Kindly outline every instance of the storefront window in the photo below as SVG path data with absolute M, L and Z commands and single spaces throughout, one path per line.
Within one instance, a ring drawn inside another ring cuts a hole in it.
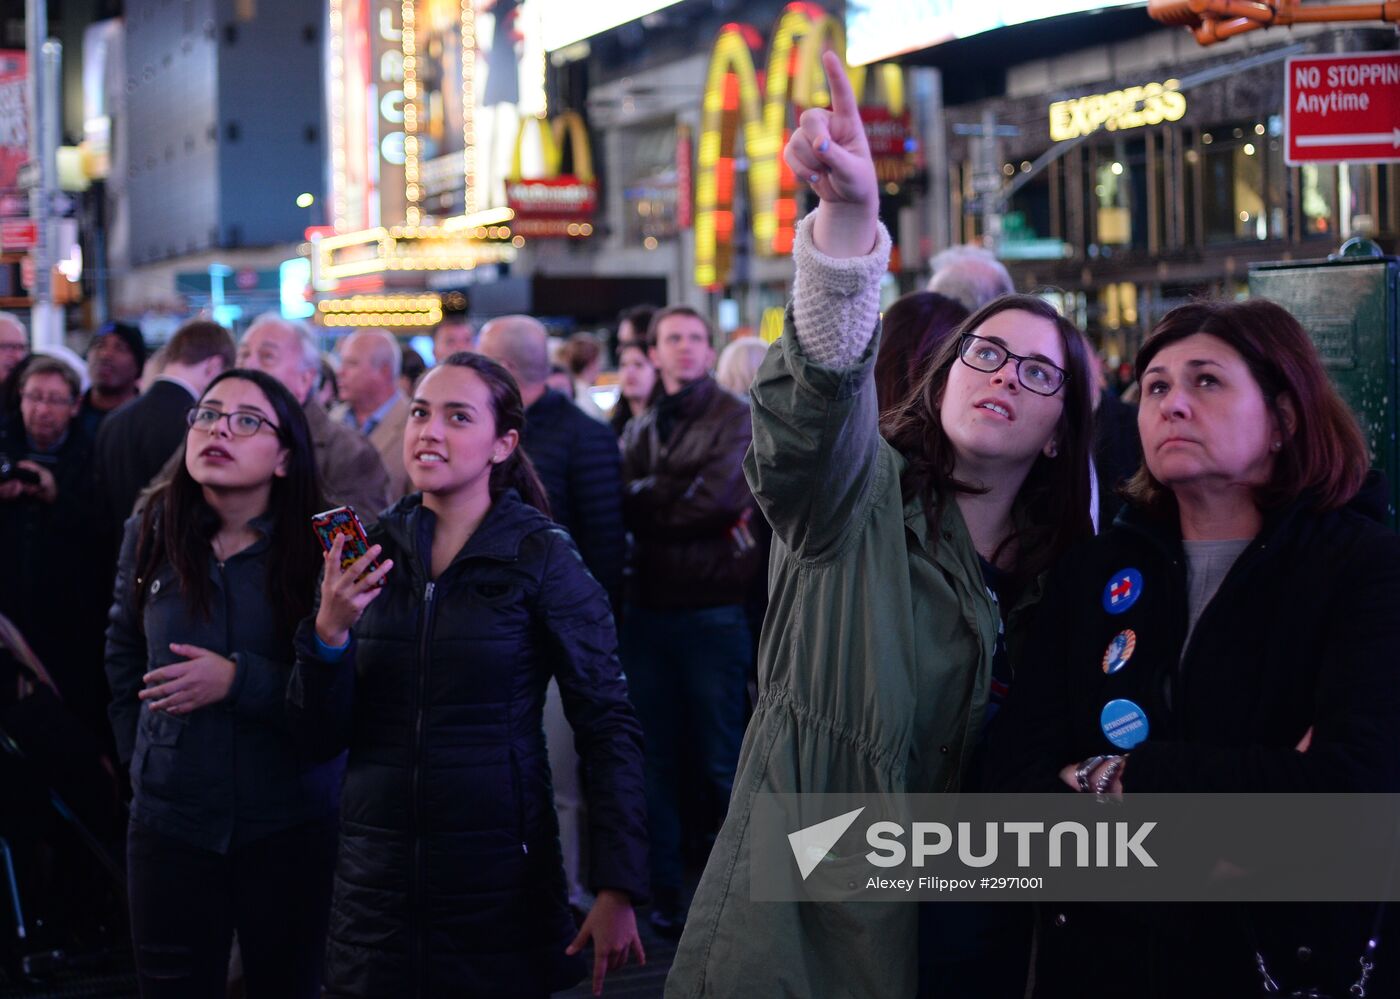
M 679 230 L 677 217 L 678 175 L 676 159 L 677 151 L 677 133 L 674 124 L 669 123 L 646 128 L 629 130 L 621 146 L 626 152 L 623 192 L 624 212 L 624 237 L 627 245 L 654 249 L 660 241 L 674 238 Z
M 1040 174 L 1029 181 L 1010 199 L 1008 219 L 1012 213 L 1019 216 L 1019 222 L 1011 226 L 1017 230 L 1018 238 L 1027 239 L 1045 239 L 1055 235 L 1052 224 L 1052 192 L 1049 170 L 1042 170 Z M 1028 168 L 1029 161 L 1021 165 Z
M 1095 225 L 1096 243 L 1102 246 L 1126 246 L 1131 240 L 1130 188 L 1124 163 L 1110 154 L 1101 154 L 1097 159 L 1094 177 L 1093 203 L 1095 210 Z
M 1255 133 L 1260 136 L 1260 144 L 1267 148 L 1266 168 L 1266 183 L 1268 194 L 1269 232 L 1271 238 L 1280 239 L 1289 238 L 1286 217 L 1288 171 L 1284 162 L 1282 133 L 1283 125 L 1281 115 L 1272 115 L 1264 122 L 1255 123 Z
M 1344 238 L 1359 234 L 1363 230 L 1374 231 L 1376 168 L 1367 164 L 1351 164 L 1339 170 L 1339 200 L 1342 210 L 1340 221 L 1340 235 Z
M 1266 183 L 1268 154 L 1267 127 L 1261 123 L 1248 123 L 1205 130 L 1200 137 L 1205 233 L 1207 242 L 1224 242 L 1253 239 L 1260 240 L 1269 238 L 1269 208 Z
M 1145 141 L 1139 138 L 1130 140 L 1119 139 L 1111 146 L 1096 150 L 1093 156 L 1093 189 L 1089 200 L 1093 208 L 1095 239 L 1099 254 L 1111 255 L 1115 248 L 1146 248 L 1148 244 L 1148 184 Z
M 1299 167 L 1298 174 L 1302 237 L 1332 236 L 1337 230 L 1336 213 L 1338 178 L 1337 166 L 1330 165 L 1309 165 Z

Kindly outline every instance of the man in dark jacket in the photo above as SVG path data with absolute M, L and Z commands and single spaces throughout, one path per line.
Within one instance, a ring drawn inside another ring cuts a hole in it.
M 139 395 L 138 383 L 148 354 L 140 328 L 130 323 L 112 322 L 104 325 L 95 333 L 87 351 L 87 357 L 91 386 L 82 397 L 78 420 L 82 433 L 91 440 L 95 439 L 101 423 L 107 415 Z
M 585 565 L 607 593 L 615 609 L 620 595 L 625 543 L 622 520 L 620 458 L 612 430 L 585 415 L 572 401 L 545 385 L 550 369 L 546 328 L 536 320 L 521 314 L 493 319 L 481 329 L 479 352 L 503 365 L 517 381 L 526 410 L 526 423 L 521 443 L 547 490 L 553 519 L 571 533 Z M 583 912 L 588 908 L 581 833 L 586 819 L 573 732 L 565 716 L 557 684 L 549 684 L 544 716 L 570 903 Z
M 652 848 L 653 924 L 661 933 L 678 934 L 683 922 L 679 788 L 698 789 L 698 804 L 722 811 L 728 802 L 743 733 L 746 683 L 752 653 L 742 600 L 760 559 L 748 529 L 754 503 L 741 467 L 753 433 L 748 407 L 719 387 L 709 373 L 715 359 L 711 325 L 692 308 L 672 307 L 656 312 L 649 331 L 650 352 L 665 391 L 654 407 L 627 427 L 623 440 L 624 519 L 635 540 L 621 640 L 622 656 L 647 740 L 647 786 Z M 679 772 L 682 745 L 692 745 L 703 776 L 699 782 L 684 781 Z
M 234 364 L 235 351 L 232 339 L 226 328 L 207 320 L 193 320 L 180 327 L 163 350 L 165 363 L 161 374 L 145 393 L 104 419 L 96 439 L 94 467 L 100 503 L 103 509 L 103 526 L 113 564 L 125 520 L 132 513 L 137 497 L 184 441 L 188 428 L 184 417 L 215 376 Z
M 571 533 L 589 570 L 617 604 L 624 561 L 624 534 L 621 509 L 621 471 L 616 439 L 606 426 L 589 418 L 563 395 L 547 388 L 546 379 L 549 373 L 548 340 L 544 326 L 530 316 L 516 315 L 492 319 L 481 329 L 479 352 L 506 367 L 518 383 L 526 410 L 526 425 L 521 444 L 547 489 L 553 519 Z

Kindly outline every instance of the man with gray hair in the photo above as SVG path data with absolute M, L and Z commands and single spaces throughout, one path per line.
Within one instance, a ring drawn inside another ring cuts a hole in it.
M 400 345 L 392 334 L 382 329 L 364 329 L 353 333 L 340 346 L 341 367 L 339 381 L 343 403 L 330 415 L 367 438 L 379 453 L 389 477 L 391 502 L 412 490 L 403 456 L 403 440 L 410 404 L 398 387 L 402 357 Z
M 996 298 L 1016 291 L 1008 270 L 990 251 L 978 246 L 963 244 L 945 249 L 931 259 L 933 275 L 926 289 L 957 300 L 971 312 L 975 312 Z
M 343 424 L 333 421 L 314 397 L 321 361 L 317 336 L 303 321 L 287 319 L 272 311 L 255 318 L 238 346 L 237 366 L 262 371 L 280 381 L 301 402 L 309 425 L 321 487 L 329 503 L 352 506 L 367 527 L 390 502 L 389 478 L 378 452 L 367 439 Z

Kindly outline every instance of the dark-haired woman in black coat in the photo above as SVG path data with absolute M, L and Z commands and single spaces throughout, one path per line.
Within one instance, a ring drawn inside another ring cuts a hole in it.
M 579 951 L 593 942 L 595 992 L 607 971 L 643 954 L 631 906 L 645 895 L 646 853 L 641 738 L 618 663 L 610 608 L 604 591 L 587 573 L 569 536 L 548 519 L 542 487 L 517 445 L 523 414 L 518 390 L 503 368 L 477 355 L 457 354 L 425 376 L 413 400 L 404 442 L 406 464 L 417 489 L 378 521 L 369 555 L 342 573 L 338 547 L 328 554 L 319 610 L 298 636 L 299 662 L 290 702 L 305 732 L 350 748 L 327 963 L 327 994 L 337 997 L 541 997 L 574 984 L 586 971 Z M 555 676 L 588 775 L 591 882 L 599 900 L 577 931 L 568 908 L 542 721 L 546 683 Z M 372 558 L 380 567 L 362 577 Z
M 1137 360 L 1144 467 L 1129 484 L 1130 502 L 1112 529 L 1069 557 L 1047 584 L 1037 637 L 1029 643 L 990 753 L 991 784 L 998 789 L 1103 791 L 1113 793 L 1396 793 L 1400 779 L 1400 538 L 1377 522 L 1384 513 L 1384 488 L 1368 476 L 1366 442 L 1298 322 L 1272 302 L 1188 304 L 1169 313 L 1145 342 Z M 1397 994 L 1400 971 L 1388 928 L 1377 935 L 1375 904 L 1044 906 L 1035 980 L 1037 999 L 1109 994 L 1128 981 L 1138 997 Z M 1362 982 L 1362 956 L 1375 965 Z
M 128 842 L 129 894 L 137 970 L 143 999 L 223 999 L 232 940 L 236 930 L 250 996 L 317 998 L 335 844 L 335 815 L 342 762 L 312 755 L 287 723 L 284 693 L 293 668 L 293 635 L 298 622 L 314 605 L 320 551 L 308 522 L 321 505 L 309 428 L 300 404 L 281 383 L 261 372 L 236 369 L 217 377 L 189 413 L 183 459 L 126 527 L 106 645 L 106 669 L 113 697 L 109 712 L 121 759 L 129 764 L 133 794 Z

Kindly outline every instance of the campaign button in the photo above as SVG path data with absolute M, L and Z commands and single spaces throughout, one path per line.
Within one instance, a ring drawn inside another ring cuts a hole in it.
M 1104 654 L 1102 661 L 1103 671 L 1108 674 L 1116 673 L 1126 665 L 1135 652 L 1136 642 L 1135 632 L 1131 629 L 1125 629 L 1117 634 L 1110 642 Z
M 1133 701 L 1124 699 L 1114 699 L 1104 706 L 1101 713 L 1101 729 L 1111 744 L 1122 749 L 1132 749 L 1148 737 L 1149 725 L 1145 712 Z
M 1143 579 L 1141 573 L 1133 568 L 1126 568 L 1114 574 L 1104 588 L 1102 600 L 1104 609 L 1111 614 L 1122 614 L 1137 602 L 1143 590 Z

